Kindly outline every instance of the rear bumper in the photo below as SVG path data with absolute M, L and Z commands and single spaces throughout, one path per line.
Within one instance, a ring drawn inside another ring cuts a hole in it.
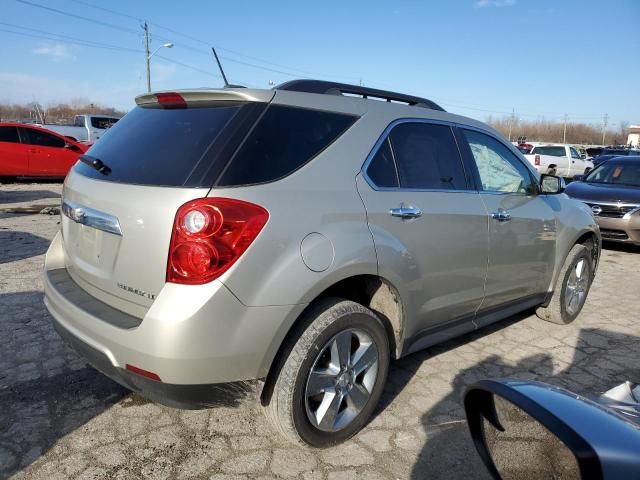
M 606 241 L 613 241 L 623 243 L 628 243 L 640 245 L 640 213 L 636 213 L 626 218 L 617 218 L 595 217 L 600 228 L 602 239 Z
M 180 285 L 167 283 L 137 326 L 132 325 L 130 316 L 118 311 L 89 295 L 70 279 L 61 283 L 60 269 L 64 270 L 64 256 L 60 254 L 61 243 L 58 235 L 51 244 L 45 263 L 44 288 L 46 305 L 53 318 L 57 330 L 87 360 L 110 377 L 128 387 L 160 401 L 169 390 L 187 390 L 186 386 L 196 394 L 211 390 L 211 385 L 250 381 L 266 377 L 272 361 L 288 328 L 302 311 L 306 305 L 246 307 L 222 283 L 215 281 L 205 285 Z M 127 364 L 155 373 L 162 381 L 157 382 L 126 371 Z
M 82 341 L 67 330 L 54 318 L 52 323 L 55 329 L 62 339 L 92 366 L 99 371 L 121 385 L 154 401 L 170 407 L 188 409 L 195 409 L 216 406 L 236 406 L 245 401 L 256 399 L 260 388 L 260 382 L 256 381 L 235 382 L 231 383 L 186 385 L 170 384 L 149 379 L 114 366 L 105 354 Z

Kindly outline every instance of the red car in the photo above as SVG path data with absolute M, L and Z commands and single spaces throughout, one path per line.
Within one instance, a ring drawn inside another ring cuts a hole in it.
M 8 123 L 0 122 L 0 177 L 64 177 L 82 154 L 87 150 L 88 146 L 82 144 L 45 129 L 38 127 L 16 123 Z

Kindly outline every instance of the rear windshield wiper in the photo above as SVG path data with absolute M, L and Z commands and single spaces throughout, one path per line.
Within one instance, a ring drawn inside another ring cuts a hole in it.
M 79 160 L 93 168 L 99 172 L 105 175 L 109 175 L 111 172 L 111 168 L 105 164 L 98 158 L 87 155 L 80 155 Z

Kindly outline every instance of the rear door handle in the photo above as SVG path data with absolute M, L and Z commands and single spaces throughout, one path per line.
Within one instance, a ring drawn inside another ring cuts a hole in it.
M 28 151 L 30 152 L 28 153 L 39 153 L 39 150 L 34 148 L 30 148 Z
M 412 206 L 406 207 L 402 206 L 402 207 L 390 209 L 390 214 L 395 217 L 403 218 L 404 219 L 409 219 L 418 218 L 423 214 L 419 208 L 411 207 Z
M 497 220 L 498 221 L 503 222 L 511 220 L 511 216 L 509 212 L 505 210 L 501 209 L 497 210 L 499 211 L 491 213 L 493 219 Z

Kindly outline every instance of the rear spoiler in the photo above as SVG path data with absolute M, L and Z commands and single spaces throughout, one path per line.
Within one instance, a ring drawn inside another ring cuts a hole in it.
M 194 106 L 198 103 L 231 101 L 229 102 L 260 102 L 267 103 L 271 101 L 275 94 L 275 91 L 262 89 L 202 89 L 171 91 L 154 92 L 137 96 L 134 100 L 138 106 L 162 105 L 168 108 L 185 108 L 190 105 Z

